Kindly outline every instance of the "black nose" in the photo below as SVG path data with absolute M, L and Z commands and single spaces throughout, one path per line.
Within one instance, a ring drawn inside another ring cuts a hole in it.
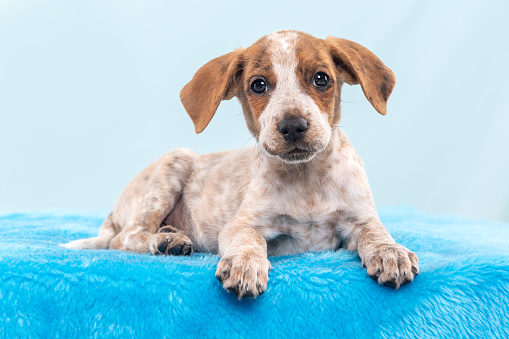
M 282 120 L 279 124 L 279 131 L 283 136 L 285 140 L 295 142 L 300 140 L 304 138 L 305 134 L 308 129 L 308 123 L 306 119 L 301 117 L 299 118 L 294 118 L 286 119 Z

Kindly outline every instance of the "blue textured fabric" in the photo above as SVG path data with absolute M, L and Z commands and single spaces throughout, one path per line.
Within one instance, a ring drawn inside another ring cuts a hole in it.
M 420 261 L 420 274 L 414 282 L 395 291 L 378 285 L 368 277 L 356 254 L 345 251 L 303 254 L 298 256 L 270 258 L 273 266 L 266 293 L 258 298 L 239 301 L 224 291 L 214 275 L 218 256 L 194 253 L 191 257 L 168 257 L 136 254 L 116 251 L 77 251 L 58 247 L 59 243 L 96 235 L 104 215 L 15 214 L 0 216 L 0 337 L 8 338 L 120 337 L 160 338 L 193 337 L 273 337 L 296 338 L 323 337 L 479 337 L 509 337 L 509 225 L 484 221 L 472 221 L 450 216 L 433 216 L 420 213 L 409 207 L 380 209 L 381 219 L 396 240 L 416 252 Z

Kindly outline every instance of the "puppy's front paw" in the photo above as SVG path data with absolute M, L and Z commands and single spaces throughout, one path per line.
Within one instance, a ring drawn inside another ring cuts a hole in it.
M 400 244 L 395 243 L 393 244 L 385 244 L 375 245 L 370 253 L 363 258 L 362 264 L 367 270 L 369 276 L 380 284 L 384 284 L 395 289 L 412 281 L 419 272 L 418 263 L 418 259 L 416 255 Z
M 269 260 L 265 257 L 261 255 L 251 254 L 236 254 L 221 258 L 216 271 L 216 276 L 226 290 L 235 294 L 239 300 L 245 297 L 256 297 L 264 293 L 267 287 L 268 277 L 268 273 L 271 267 Z

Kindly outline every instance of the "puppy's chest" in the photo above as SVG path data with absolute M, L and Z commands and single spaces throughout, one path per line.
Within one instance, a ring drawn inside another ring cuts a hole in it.
M 330 220 L 334 214 L 342 205 L 342 199 L 340 190 L 333 180 L 326 180 L 328 181 L 316 183 L 315 185 L 295 185 L 281 186 L 270 191 L 270 199 L 268 199 L 268 209 L 276 216 L 285 216 L 280 220 L 284 220 L 283 224 L 288 222 L 302 224 L 322 224 Z M 287 215 L 290 219 L 286 218 Z
M 280 255 L 312 251 L 317 251 L 337 249 L 340 242 L 336 231 L 338 219 L 338 192 L 333 191 L 333 188 L 325 184 L 312 190 L 306 187 L 297 187 L 290 191 L 281 189 L 273 198 L 274 203 L 268 205 L 265 223 L 265 237 L 269 240 L 268 248 L 271 255 Z
M 297 219 L 289 215 L 279 215 L 274 217 L 270 226 L 265 230 L 269 255 L 287 255 L 311 251 L 337 250 L 340 246 L 341 240 L 338 235 L 336 226 L 337 224 L 336 219 L 333 214 L 325 215 L 318 219 Z

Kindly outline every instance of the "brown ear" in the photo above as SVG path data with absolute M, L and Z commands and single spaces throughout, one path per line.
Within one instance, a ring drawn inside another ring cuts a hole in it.
M 328 37 L 325 42 L 340 74 L 340 80 L 352 85 L 360 84 L 366 97 L 372 105 L 380 114 L 385 115 L 387 110 L 387 101 L 395 85 L 395 77 L 392 71 L 382 63 L 382 61 L 366 48 L 358 44 L 348 40 L 332 37 Z
M 221 101 L 231 99 L 235 94 L 233 89 L 235 80 L 238 76 L 237 71 L 241 70 L 242 57 L 241 57 L 243 49 L 240 48 L 232 52 L 214 59 L 210 61 L 198 70 L 191 81 L 184 86 L 180 93 L 180 98 L 183 105 L 194 124 L 196 133 L 201 133 L 208 125 L 215 113 Z

